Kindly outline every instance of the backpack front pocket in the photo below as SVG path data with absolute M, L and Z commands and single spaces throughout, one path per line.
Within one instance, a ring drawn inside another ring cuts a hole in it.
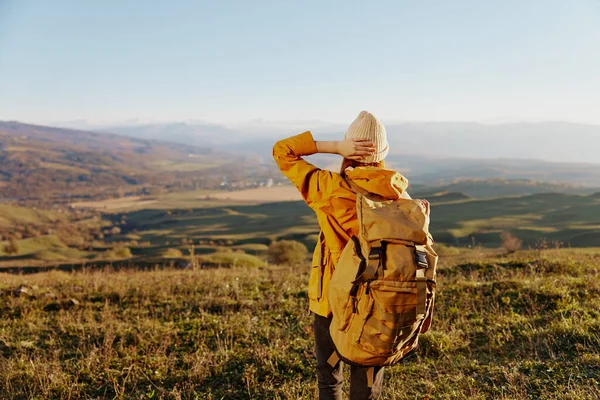
M 365 320 L 359 340 L 359 344 L 364 350 L 377 355 L 391 355 L 413 336 L 414 332 L 418 329 L 422 318 L 417 317 L 418 290 L 416 282 L 406 282 L 375 280 L 368 285 L 368 294 L 372 299 L 372 307 L 368 316 Z

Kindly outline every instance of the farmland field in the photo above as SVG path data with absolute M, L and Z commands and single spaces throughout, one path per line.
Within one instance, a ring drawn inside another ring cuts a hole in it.
M 234 191 L 203 190 L 147 196 L 134 196 L 98 201 L 73 203 L 71 210 L 44 210 L 4 205 L 0 206 L 0 236 L 15 229 L 23 231 L 23 238 L 15 240 L 18 251 L 10 255 L 5 251 L 10 233 L 0 239 L 0 267 L 20 267 L 65 264 L 101 264 L 127 257 L 134 263 L 163 263 L 167 254 L 170 262 L 184 262 L 192 244 L 197 255 L 236 250 L 263 257 L 266 248 L 272 241 L 284 239 L 300 241 L 310 249 L 314 246 L 318 232 L 315 214 L 303 202 L 295 188 L 284 185 Z M 459 193 L 440 192 L 427 195 L 432 205 L 431 230 L 436 242 L 459 248 L 472 247 L 498 248 L 503 244 L 499 234 L 508 231 L 523 241 L 523 248 L 579 248 L 600 246 L 600 195 L 572 195 L 553 193 L 483 199 L 474 199 Z M 122 257 L 114 258 L 115 251 L 121 248 Z
M 559 247 L 581 247 L 600 246 L 600 196 L 593 195 L 542 194 L 486 199 L 473 199 L 453 194 L 441 194 L 430 198 L 432 205 L 432 232 L 436 241 L 455 246 L 471 246 L 498 247 L 500 243 L 500 232 L 509 231 L 522 238 L 526 246 L 534 247 L 545 241 Z M 125 230 L 135 230 L 138 235 L 158 245 L 161 240 L 188 238 L 204 238 L 241 240 L 263 243 L 280 238 L 289 238 L 302 241 L 309 246 L 313 245 L 317 227 L 315 215 L 302 201 L 282 201 L 300 197 L 292 186 L 245 190 L 234 192 L 215 192 L 184 201 L 184 194 L 179 197 L 180 207 L 169 211 L 158 211 L 168 203 L 159 201 L 146 209 L 122 210 L 115 218 L 125 216 L 128 221 Z M 157 227 L 162 231 L 162 235 L 155 235 Z M 183 204 L 191 206 L 185 209 Z

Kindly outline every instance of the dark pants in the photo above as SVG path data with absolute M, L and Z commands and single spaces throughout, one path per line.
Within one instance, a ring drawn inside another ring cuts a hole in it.
M 342 400 L 342 393 L 341 388 L 343 381 L 342 368 L 343 364 L 340 360 L 333 368 L 328 364 L 328 360 L 334 351 L 334 347 L 330 336 L 329 329 L 331 322 L 331 318 L 323 317 L 315 314 L 314 329 L 316 349 L 318 376 L 319 400 Z M 384 368 L 380 367 L 374 368 L 373 377 L 373 383 L 372 387 L 368 387 L 367 380 L 367 368 L 363 367 L 351 366 L 350 391 L 350 400 L 367 400 L 379 398 L 381 391 L 383 379 Z

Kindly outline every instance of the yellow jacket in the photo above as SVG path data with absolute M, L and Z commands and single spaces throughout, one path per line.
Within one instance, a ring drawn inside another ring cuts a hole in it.
M 315 211 L 321 231 L 312 259 L 312 269 L 309 281 L 308 295 L 310 302 L 310 310 L 319 315 L 328 317 L 331 313 L 326 294 L 330 279 L 343 249 L 352 236 L 358 235 L 358 224 L 355 204 L 357 195 L 351 190 L 349 185 L 340 174 L 326 170 L 322 170 L 307 162 L 301 157 L 317 153 L 316 144 L 310 132 L 306 132 L 280 141 L 273 146 L 273 156 L 281 171 L 298 189 L 309 207 Z M 391 199 L 397 199 L 404 196 L 408 183 L 405 177 L 392 170 L 374 167 L 359 167 L 346 170 L 345 176 L 364 190 Z

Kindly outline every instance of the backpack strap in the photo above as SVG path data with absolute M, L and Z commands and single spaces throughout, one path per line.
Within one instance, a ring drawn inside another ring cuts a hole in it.
M 385 270 L 385 255 L 387 246 L 387 242 L 380 240 L 375 241 L 371 242 L 371 249 L 369 254 L 367 263 L 368 265 L 366 273 L 372 279 L 378 278 L 383 274 L 383 270 Z
M 425 317 L 426 310 L 427 288 L 427 279 L 425 271 L 429 266 L 426 256 L 427 254 L 424 250 L 424 246 L 415 246 L 415 262 L 417 267 L 415 279 L 417 283 L 417 306 L 416 310 L 417 318 Z
M 367 259 L 365 258 L 362 252 L 360 241 L 355 235 L 352 239 L 354 243 L 357 255 L 360 258 L 361 262 L 358 269 L 356 277 L 352 283 L 357 284 L 365 282 L 380 277 L 385 269 L 385 254 L 387 242 L 380 240 L 372 242 L 372 246 Z
M 361 260 L 355 278 L 352 282 L 353 285 L 350 291 L 349 295 L 355 299 L 358 292 L 359 286 L 361 282 L 365 281 L 364 277 L 364 273 L 367 267 L 367 261 L 362 252 L 359 239 L 355 236 L 352 236 L 352 240 L 354 243 L 356 253 L 360 260 Z

